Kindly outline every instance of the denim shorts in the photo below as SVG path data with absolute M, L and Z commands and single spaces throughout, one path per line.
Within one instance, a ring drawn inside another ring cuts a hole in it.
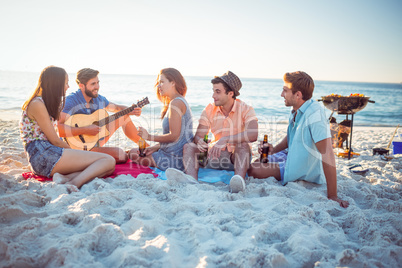
M 45 140 L 37 140 L 31 142 L 27 144 L 25 149 L 27 154 L 28 160 L 30 164 L 34 174 L 47 177 L 51 177 L 51 173 L 55 165 L 61 157 L 63 153 L 64 148 L 59 147 L 52 145 L 49 141 Z
M 268 155 L 268 159 L 270 163 L 278 163 L 280 170 L 281 180 L 282 184 L 284 180 L 285 168 L 287 159 L 288 151 L 286 148 L 285 150 L 284 150 L 272 155 Z
M 179 156 L 174 155 L 171 153 L 166 152 L 161 149 L 151 154 L 156 164 L 159 169 L 164 171 L 168 168 L 174 168 L 183 171 L 184 169 L 183 161 L 183 157 L 179 155 Z

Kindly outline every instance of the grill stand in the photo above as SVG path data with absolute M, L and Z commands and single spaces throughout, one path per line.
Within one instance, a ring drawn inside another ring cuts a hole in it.
M 346 115 L 346 120 L 348 120 L 348 115 L 351 114 L 351 118 L 350 133 L 349 137 L 346 140 L 346 147 L 348 150 L 348 160 L 350 160 L 352 153 L 352 138 L 353 128 L 354 114 L 359 111 L 365 108 L 368 102 L 375 103 L 375 101 L 370 100 L 369 101 L 370 97 L 355 97 L 347 96 L 349 97 L 344 96 L 338 97 L 340 96 L 323 96 L 322 99 L 318 99 L 317 101 L 323 101 L 324 106 L 328 109 L 338 113 L 338 115 Z M 331 113 L 330 119 L 332 117 Z
M 350 134 L 348 138 L 347 140 L 346 138 L 346 147 L 348 150 L 348 159 L 349 161 L 351 157 L 352 147 L 352 139 L 353 127 L 354 113 L 352 113 L 351 116 L 351 124 L 350 128 L 351 126 Z M 348 114 L 346 114 L 346 120 L 348 120 Z M 348 141 L 349 138 L 349 143 Z

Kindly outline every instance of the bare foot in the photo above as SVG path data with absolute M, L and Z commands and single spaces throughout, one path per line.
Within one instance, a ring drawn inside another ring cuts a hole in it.
M 71 180 L 66 176 L 59 173 L 55 173 L 53 176 L 53 182 L 57 183 L 58 184 L 64 184 L 69 181 Z
M 75 192 L 79 192 L 79 191 L 78 187 L 72 184 L 66 183 L 65 182 L 65 186 L 66 186 L 69 193 Z

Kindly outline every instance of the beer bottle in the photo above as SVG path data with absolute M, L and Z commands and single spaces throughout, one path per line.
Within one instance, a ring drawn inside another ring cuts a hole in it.
M 145 141 L 141 136 L 138 142 L 139 150 L 140 154 L 139 155 L 140 157 L 144 157 L 146 156 L 144 152 L 144 151 L 146 147 L 146 143 Z
M 200 152 L 198 155 L 198 160 L 199 164 L 203 165 L 201 166 L 206 166 L 207 163 L 208 149 L 204 152 Z M 204 137 L 204 142 L 208 144 L 208 135 L 207 133 Z
M 263 163 L 268 163 L 268 156 L 269 148 L 268 146 L 264 147 L 264 144 L 268 144 L 268 135 L 264 135 L 264 137 L 262 151 L 260 158 L 260 162 Z

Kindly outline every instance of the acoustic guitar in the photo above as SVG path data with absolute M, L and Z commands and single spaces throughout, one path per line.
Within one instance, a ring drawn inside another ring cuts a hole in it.
M 141 108 L 147 104 L 149 104 L 148 98 L 146 96 L 144 99 L 129 107 L 110 116 L 105 109 L 101 109 L 97 110 L 90 115 L 82 114 L 76 114 L 71 116 L 66 120 L 64 124 L 73 127 L 82 127 L 92 125 L 96 125 L 101 127 L 101 131 L 96 135 L 82 135 L 66 137 L 63 139 L 69 144 L 72 149 L 87 150 L 91 150 L 101 138 L 108 136 L 111 133 L 107 130 L 106 126 L 110 123 L 123 116 L 133 111 L 137 107 Z

